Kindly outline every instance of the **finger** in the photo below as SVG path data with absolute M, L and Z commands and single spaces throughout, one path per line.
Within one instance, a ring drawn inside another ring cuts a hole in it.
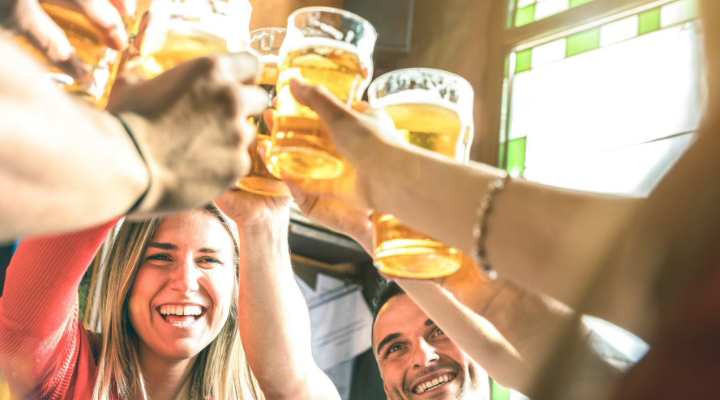
M 272 131 L 274 124 L 275 110 L 269 108 L 264 111 L 262 116 L 267 127 L 268 131 Z
M 270 140 L 262 139 L 258 136 L 258 141 L 257 148 L 258 154 L 264 164 L 268 163 L 266 161 L 270 150 L 271 144 Z
M 24 34 L 30 43 L 41 52 L 42 52 L 49 61 L 57 66 L 64 72 L 77 79 L 84 77 L 89 73 L 89 69 L 81 61 L 63 31 L 45 12 L 37 2 L 33 1 L 27 2 L 28 1 L 19 3 L 17 13 L 19 17 L 18 26 L 20 33 Z
M 364 114 L 367 113 L 372 112 L 373 108 L 371 107 L 370 106 L 368 102 L 362 101 L 358 102 L 355 106 L 355 110 L 359 112 Z
M 228 74 L 228 79 L 232 79 L 233 81 L 245 84 L 254 84 L 259 76 L 260 68 L 260 64 L 257 57 L 248 52 L 240 52 L 238 53 L 226 54 L 214 56 L 217 60 L 219 68 L 223 73 Z
M 110 0 L 110 2 L 117 10 L 121 16 L 121 17 L 130 16 L 132 11 L 128 10 L 128 9 L 126 0 Z
M 307 85 L 295 80 L 291 80 L 290 85 L 290 89 L 293 96 L 298 102 L 310 108 L 318 114 L 323 124 L 327 127 L 329 131 L 334 131 L 338 124 L 348 116 L 352 115 L 352 111 L 336 97 L 323 87 Z
M 127 96 L 121 100 L 119 108 L 108 108 L 112 112 L 124 111 L 124 108 L 131 107 L 135 110 L 143 110 L 143 115 L 151 117 L 162 111 L 166 106 L 167 99 L 179 99 L 195 81 L 202 77 L 207 77 L 215 67 L 217 61 L 209 57 L 201 57 L 182 63 L 152 79 L 138 84 L 136 90 L 130 90 Z
M 120 50 L 126 47 L 128 43 L 128 39 L 120 12 L 116 7 L 107 0 L 75 0 L 81 10 L 92 24 L 100 31 L 107 46 L 117 50 Z
M 269 100 L 267 92 L 256 86 L 241 86 L 238 92 L 239 95 L 240 117 L 247 119 L 248 116 L 260 116 L 267 108 Z

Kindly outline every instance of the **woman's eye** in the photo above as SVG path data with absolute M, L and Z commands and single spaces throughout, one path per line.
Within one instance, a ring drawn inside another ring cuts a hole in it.
M 199 263 L 204 264 L 216 265 L 220 265 L 222 264 L 218 259 L 211 257 L 204 257 L 199 260 Z
M 146 260 L 150 260 L 167 261 L 171 261 L 171 258 L 169 254 L 165 253 L 156 253 L 146 257 Z

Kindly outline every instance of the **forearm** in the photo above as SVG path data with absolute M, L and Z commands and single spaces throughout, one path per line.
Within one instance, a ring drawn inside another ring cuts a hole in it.
M 612 238 L 638 204 L 638 199 L 575 192 L 541 185 L 513 178 L 503 191 L 496 193 L 493 200 L 493 210 L 485 219 L 487 235 L 485 245 L 489 260 L 500 273 L 539 291 L 550 295 L 572 306 L 577 303 L 578 289 L 590 276 L 597 260 L 597 251 Z M 500 170 L 478 163 L 465 166 L 429 152 L 400 146 L 384 145 L 379 147 L 378 155 L 384 162 L 372 161 L 357 167 L 371 178 L 370 200 L 373 207 L 379 211 L 392 213 L 407 224 L 471 255 L 476 245 L 473 231 L 477 221 L 476 212 L 489 184 L 500 177 Z M 566 282 L 579 282 L 570 285 Z
M 288 218 L 278 218 L 270 224 L 257 224 L 245 227 L 239 226 L 241 247 L 239 311 L 241 337 L 248 361 L 267 399 L 309 399 L 334 398 L 321 390 L 327 388 L 328 379 L 313 362 L 311 350 L 311 332 L 308 310 L 304 299 L 295 281 L 290 260 L 287 234 Z M 330 382 L 330 388 L 335 389 Z
M 8 268 L 3 296 L 0 300 L 0 366 L 13 382 L 13 389 L 20 394 L 29 395 L 42 380 L 54 375 L 51 371 L 61 369 L 63 364 L 57 361 L 73 354 L 78 344 L 75 333 L 79 323 L 77 313 L 77 291 L 81 280 L 107 233 L 116 222 L 112 222 L 74 233 L 24 240 L 19 247 Z
M 0 241 L 23 235 L 29 235 L 81 228 L 113 218 L 128 210 L 148 185 L 148 173 L 131 140 L 120 123 L 108 113 L 94 109 L 80 100 L 74 100 L 51 85 L 35 62 L 3 36 L 0 40 L 0 53 L 10 61 L 0 64 L 0 118 L 3 122 L 0 132 L 3 144 L 0 148 L 0 184 L 4 194 L 0 198 Z
M 396 282 L 413 300 L 457 345 L 486 370 L 491 377 L 506 387 L 521 391 L 525 389 L 531 377 L 527 366 L 521 355 L 517 351 L 488 320 L 480 316 L 461 303 L 451 294 L 434 282 L 430 281 L 403 279 L 397 278 Z

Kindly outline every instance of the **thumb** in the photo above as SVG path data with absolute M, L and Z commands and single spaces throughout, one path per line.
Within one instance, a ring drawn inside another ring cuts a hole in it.
M 315 86 L 303 84 L 296 80 L 290 81 L 290 89 L 293 96 L 299 103 L 308 107 L 318 114 L 321 121 L 326 127 L 332 133 L 344 119 L 353 115 L 353 110 L 343 103 L 335 96 L 322 86 Z

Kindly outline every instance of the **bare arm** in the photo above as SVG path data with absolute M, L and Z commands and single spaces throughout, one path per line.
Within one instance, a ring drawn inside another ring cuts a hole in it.
M 362 114 L 346 108 L 323 89 L 291 82 L 294 97 L 316 111 L 333 136 L 334 145 L 356 169 L 347 179 L 322 182 L 297 182 L 300 186 L 328 195 L 343 198 L 354 204 L 392 214 L 409 225 L 469 254 L 475 253 L 476 241 L 473 232 L 477 219 L 476 212 L 489 184 L 501 177 L 501 170 L 482 164 L 460 165 L 450 159 L 422 149 L 399 143 L 393 137 L 394 128 L 377 113 Z M 555 188 L 521 180 L 512 180 L 494 199 L 492 212 L 485 221 L 488 233 L 485 244 L 489 260 L 501 274 L 539 292 L 547 294 L 574 308 L 580 305 L 583 292 L 597 269 L 598 260 L 640 203 L 641 199 L 586 193 Z M 605 303 L 599 302 L 588 311 L 633 330 L 632 319 L 645 320 L 642 307 L 633 305 L 631 318 L 619 311 L 615 301 Z M 610 287 L 605 297 L 616 299 L 620 290 Z M 634 280 L 631 286 L 643 284 L 641 280 Z
M 79 101 L 74 101 L 51 85 L 35 62 L 5 37 L 0 35 L 0 53 L 7 62 L 0 63 L 0 134 L 2 145 L 0 149 L 0 241 L 23 235 L 29 235 L 81 228 L 113 218 L 128 210 L 148 186 L 148 173 L 142 160 L 122 125 L 112 115 L 92 108 Z
M 306 303 L 294 278 L 289 252 L 288 235 L 289 211 L 287 198 L 268 198 L 236 191 L 225 194 L 218 202 L 221 208 L 237 222 L 240 235 L 240 267 L 239 322 L 242 340 L 248 361 L 266 398 L 270 400 L 294 399 L 303 400 L 339 399 L 339 394 L 331 381 L 315 363 L 312 356 L 310 320 Z
M 34 62 L 7 40 L 0 38 L 0 51 L 14 62 L 0 65 L 0 139 L 0 187 L 4 188 L 0 201 L 0 242 L 18 236 L 81 228 L 122 215 L 143 195 L 142 200 L 130 216 L 139 218 L 197 207 L 220 194 L 249 169 L 248 145 L 254 139 L 254 127 L 247 122 L 248 116 L 260 114 L 267 106 L 267 94 L 253 84 L 258 71 L 257 59 L 246 53 L 198 58 L 180 65 L 151 80 L 124 85 L 112 101 L 112 111 L 121 115 L 128 125 L 143 157 L 119 121 L 109 113 L 93 109 L 79 101 L 75 101 L 49 84 Z
M 565 327 L 572 330 L 574 336 L 564 342 L 565 349 L 575 345 L 574 354 L 578 363 L 577 367 L 563 384 L 565 398 L 602 399 L 606 393 L 602 390 L 612 386 L 632 362 L 606 344 L 603 340 L 590 332 L 575 312 L 563 304 L 541 295 L 528 291 L 506 279 L 500 278 L 491 281 L 467 258 L 460 271 L 437 282 L 417 280 L 395 279 L 398 283 L 415 302 L 465 351 L 479 363 L 496 380 L 505 386 L 524 393 L 528 393 L 536 373 L 541 369 L 554 343 L 563 335 Z M 492 346 L 497 335 L 511 346 L 510 350 Z

